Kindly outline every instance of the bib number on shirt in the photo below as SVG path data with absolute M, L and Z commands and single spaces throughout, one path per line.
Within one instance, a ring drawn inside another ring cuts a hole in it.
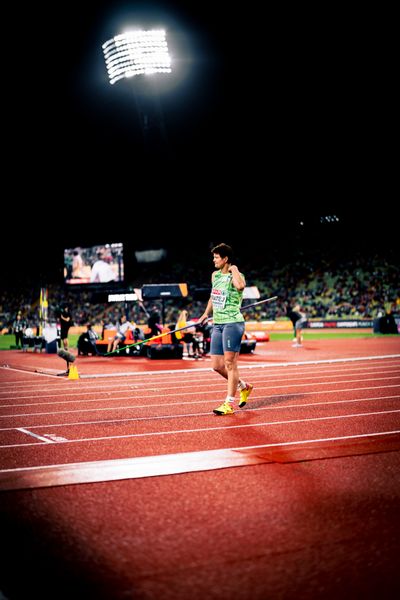
M 212 289 L 211 295 L 212 305 L 213 303 L 213 308 L 219 310 L 224 309 L 226 302 L 227 298 L 227 294 L 226 291 L 221 290 L 217 289 Z

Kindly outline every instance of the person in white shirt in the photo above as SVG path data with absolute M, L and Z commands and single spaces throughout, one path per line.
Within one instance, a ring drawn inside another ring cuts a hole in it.
M 91 272 L 90 279 L 90 283 L 105 283 L 117 280 L 117 275 L 110 264 L 105 260 L 105 256 L 104 251 L 98 251 L 97 256 L 98 260 L 94 262 Z
M 126 334 L 128 330 L 135 331 L 135 326 L 131 322 L 127 320 L 127 316 L 123 315 L 120 320 L 120 324 L 117 331 L 116 335 L 110 341 L 107 349 L 107 353 L 113 352 L 117 349 L 118 345 L 126 339 Z

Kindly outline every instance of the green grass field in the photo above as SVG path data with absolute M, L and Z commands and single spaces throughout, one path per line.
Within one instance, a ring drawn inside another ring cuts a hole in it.
M 9 350 L 15 348 L 15 337 L 12 333 L 11 335 L 6 335 L 0 336 L 0 350 Z M 69 343 L 71 348 L 76 348 L 77 342 L 79 336 L 78 334 L 76 335 L 70 335 L 69 338 Z
M 327 339 L 336 339 L 351 338 L 355 339 L 357 338 L 376 337 L 377 334 L 375 334 L 370 330 L 362 330 L 354 332 L 354 331 L 339 330 L 307 331 L 303 330 L 302 333 L 304 340 Z M 293 334 L 284 332 L 270 332 L 270 341 L 287 340 L 293 340 Z
M 352 339 L 378 337 L 395 337 L 391 335 L 374 334 L 369 328 L 368 330 L 352 331 L 341 330 L 317 331 L 311 331 L 303 330 L 303 336 L 305 341 L 309 340 L 324 339 Z M 13 334 L 0 336 L 0 350 L 8 350 L 15 347 L 15 338 Z M 270 342 L 285 340 L 289 341 L 293 339 L 292 332 L 270 332 Z M 76 348 L 77 342 L 79 336 L 78 334 L 74 335 L 69 335 L 69 344 L 71 348 Z

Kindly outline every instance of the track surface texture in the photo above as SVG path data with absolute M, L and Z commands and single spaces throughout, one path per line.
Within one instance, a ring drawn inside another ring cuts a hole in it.
M 240 376 L 255 385 L 247 406 L 233 415 L 218 417 L 211 411 L 225 398 L 226 382 L 210 369 L 210 360 L 153 360 L 135 357 L 77 357 L 78 381 L 61 376 L 66 364 L 57 356 L 13 351 L 0 353 L 0 498 L 3 557 L 0 584 L 1 593 L 6 599 L 83 597 L 89 599 L 192 600 L 337 599 L 395 598 L 400 594 L 398 560 L 400 545 L 400 340 L 393 336 L 350 340 L 325 339 L 304 342 L 304 348 L 293 348 L 289 341 L 258 344 L 255 354 L 239 357 Z

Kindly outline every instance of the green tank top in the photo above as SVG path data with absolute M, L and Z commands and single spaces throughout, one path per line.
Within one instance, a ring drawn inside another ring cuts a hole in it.
M 236 322 L 243 322 L 244 318 L 240 310 L 242 300 L 243 292 L 236 289 L 232 282 L 232 276 L 230 273 L 224 274 L 219 271 L 213 277 L 211 297 L 213 308 L 213 319 L 215 324 L 222 324 Z

